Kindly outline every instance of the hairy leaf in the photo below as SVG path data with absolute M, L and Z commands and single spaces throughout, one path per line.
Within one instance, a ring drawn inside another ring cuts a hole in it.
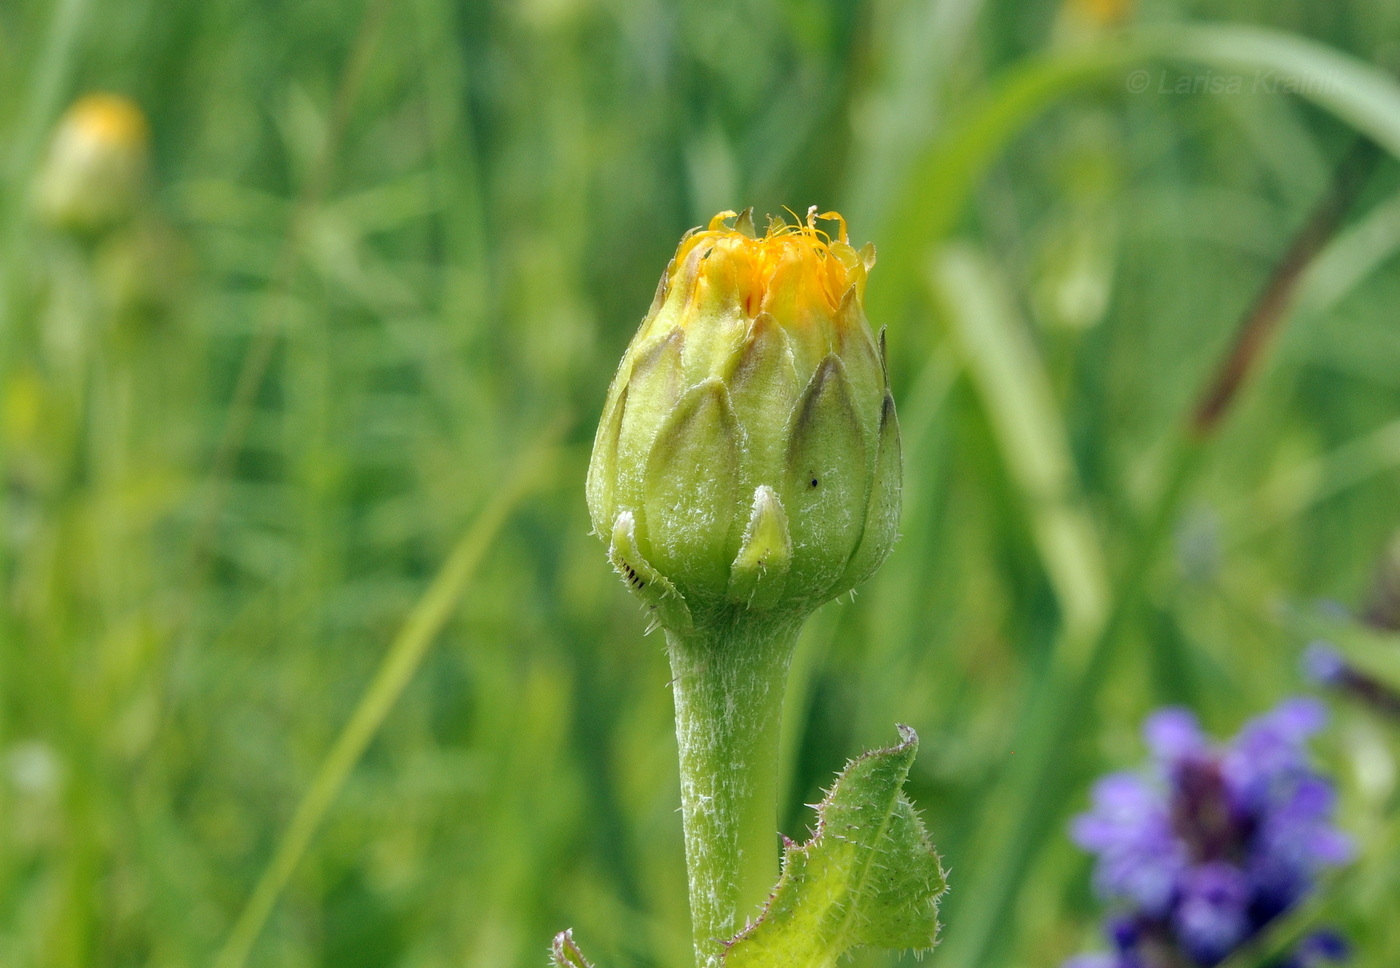
M 805 844 L 787 843 L 780 879 L 760 918 L 732 940 L 723 957 L 724 968 L 819 968 L 834 965 L 845 952 L 860 946 L 925 949 L 934 945 L 938 927 L 936 905 L 946 886 L 943 870 L 922 823 L 902 790 L 917 748 L 917 734 L 907 726 L 899 726 L 900 744 L 865 754 L 849 764 L 820 805 L 814 836 Z
M 556 935 L 552 944 L 551 957 L 551 968 L 594 968 L 583 955 L 573 939 L 571 928 Z

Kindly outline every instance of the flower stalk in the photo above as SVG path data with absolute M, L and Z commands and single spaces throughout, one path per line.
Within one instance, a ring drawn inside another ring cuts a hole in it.
M 725 628 L 665 634 L 672 671 L 679 751 L 683 823 L 697 964 L 710 968 L 718 966 L 724 943 L 736 935 L 769 894 L 778 876 L 777 795 L 779 722 L 788 668 L 800 623 L 740 620 Z
M 889 553 L 898 525 L 902 468 L 898 424 L 889 389 L 883 342 L 869 330 L 862 299 L 875 250 L 850 246 L 841 216 L 810 209 L 804 225 L 773 219 L 763 237 L 756 234 L 750 213 L 725 212 L 683 238 L 609 389 L 590 464 L 586 494 L 595 532 L 607 542 L 612 565 L 665 631 L 673 674 L 687 860 L 697 965 L 718 968 L 724 952 L 769 894 L 777 877 L 777 796 L 779 724 L 787 673 L 798 631 L 812 611 L 868 578 Z M 820 218 L 837 223 L 836 237 L 817 227 Z

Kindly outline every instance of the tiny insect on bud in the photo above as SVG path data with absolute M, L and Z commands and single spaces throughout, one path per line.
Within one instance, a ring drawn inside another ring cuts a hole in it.
M 754 231 L 750 213 L 724 212 L 684 237 L 611 384 L 589 466 L 587 497 L 595 531 L 608 542 L 614 566 L 666 627 L 680 629 L 743 610 L 800 616 L 861 583 L 885 559 L 897 534 L 902 468 L 898 428 L 882 343 L 873 336 L 862 307 L 865 282 L 875 260 L 872 245 L 858 251 L 849 244 L 843 218 L 811 208 L 803 225 L 774 220 L 761 238 Z M 819 218 L 839 225 L 836 239 L 816 227 Z

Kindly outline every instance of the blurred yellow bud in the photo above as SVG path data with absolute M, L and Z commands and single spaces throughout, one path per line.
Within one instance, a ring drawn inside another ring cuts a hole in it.
M 140 205 L 148 166 L 150 133 L 147 121 L 139 107 L 126 97 L 109 93 L 93 93 L 78 99 L 60 119 L 38 178 L 36 203 L 40 217 L 53 228 L 83 234 L 99 234 L 128 219 Z
M 1126 20 L 1131 8 L 1131 0 L 1068 0 L 1068 6 L 1074 15 L 1083 21 L 1098 26 L 1115 26 Z

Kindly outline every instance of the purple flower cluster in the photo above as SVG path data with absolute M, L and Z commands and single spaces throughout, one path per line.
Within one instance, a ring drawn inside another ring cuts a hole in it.
M 1325 710 L 1315 700 L 1291 699 L 1247 724 L 1229 744 L 1215 745 L 1203 734 L 1195 717 L 1185 709 L 1167 708 L 1149 717 L 1143 732 L 1153 757 L 1148 771 L 1107 775 L 1094 786 L 1092 811 L 1075 818 L 1071 835 L 1080 846 L 1098 856 L 1093 879 L 1099 896 L 1119 909 L 1107 926 L 1114 952 L 1073 958 L 1063 968 L 1212 968 L 1309 893 L 1322 869 L 1345 862 L 1351 856 L 1351 842 L 1332 825 L 1334 787 L 1309 766 L 1306 742 L 1325 723 Z M 1337 961 L 1346 953 L 1340 937 L 1321 931 L 1304 940 L 1279 968 L 1313 968 Z

